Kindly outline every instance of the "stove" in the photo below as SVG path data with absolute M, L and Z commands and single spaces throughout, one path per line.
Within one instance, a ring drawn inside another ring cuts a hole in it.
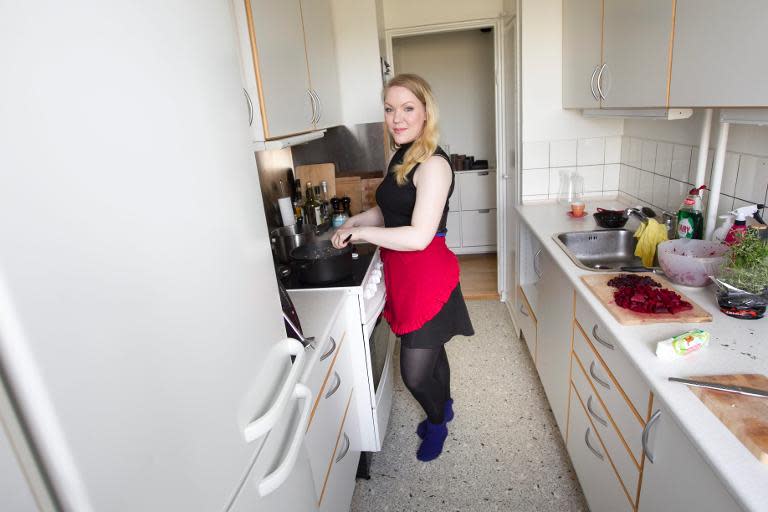
M 353 274 L 342 280 L 324 284 L 314 284 L 304 283 L 299 277 L 300 272 L 298 271 L 297 264 L 292 262 L 289 265 L 291 272 L 289 276 L 281 279 L 286 290 L 297 290 L 356 287 L 362 286 L 363 283 L 376 253 L 377 246 L 365 243 L 354 245 L 358 257 L 353 259 Z

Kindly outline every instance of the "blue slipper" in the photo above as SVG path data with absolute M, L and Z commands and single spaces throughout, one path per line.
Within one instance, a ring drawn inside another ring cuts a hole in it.
M 448 399 L 444 405 L 444 419 L 446 423 L 451 421 L 454 417 L 454 412 L 452 407 L 453 399 Z M 416 432 L 420 439 L 424 439 L 426 432 L 428 420 L 425 419 L 418 424 Z
M 430 461 L 436 459 L 442 452 L 444 443 L 448 435 L 448 431 L 446 421 L 442 423 L 436 424 L 429 422 L 427 423 L 425 436 L 417 452 L 417 459 L 424 462 Z

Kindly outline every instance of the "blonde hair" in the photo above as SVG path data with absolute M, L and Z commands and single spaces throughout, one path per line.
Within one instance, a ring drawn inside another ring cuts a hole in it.
M 439 131 L 437 126 L 438 120 L 438 107 L 430 86 L 426 80 L 416 74 L 399 74 L 388 81 L 383 90 L 382 96 L 384 100 L 389 89 L 396 86 L 408 89 L 424 105 L 426 112 L 426 121 L 421 133 L 404 155 L 402 163 L 395 166 L 394 171 L 397 184 L 401 186 L 407 182 L 407 176 L 416 165 L 424 162 L 433 155 L 438 145 Z M 390 137 L 390 148 L 394 149 L 398 147 Z

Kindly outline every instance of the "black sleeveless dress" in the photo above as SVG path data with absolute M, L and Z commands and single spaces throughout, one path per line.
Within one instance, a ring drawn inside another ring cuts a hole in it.
M 459 284 L 457 284 L 447 301 L 435 316 L 418 329 L 401 335 L 401 343 L 408 348 L 437 348 L 456 335 L 473 336 L 474 331 Z M 413 176 L 419 165 L 418 163 L 407 176 L 407 181 L 402 187 L 397 184 L 393 170 L 396 165 L 402 163 L 405 153 L 412 144 L 408 143 L 399 148 L 390 162 L 387 174 L 377 189 L 376 194 L 377 203 L 380 208 L 387 228 L 411 225 L 411 219 L 416 201 L 416 187 L 413 183 Z M 454 189 L 455 177 L 452 166 L 452 180 L 436 236 L 445 236 L 449 206 L 448 201 Z M 443 149 L 438 147 L 434 154 L 443 157 L 450 164 L 450 159 Z

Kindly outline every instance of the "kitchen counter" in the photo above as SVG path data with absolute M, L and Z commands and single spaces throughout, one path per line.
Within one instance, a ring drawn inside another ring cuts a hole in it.
M 768 318 L 754 321 L 733 319 L 720 312 L 713 293 L 709 288 L 697 288 L 674 285 L 713 316 L 712 323 L 685 324 L 663 323 L 638 326 L 626 326 L 618 323 L 581 280 L 581 276 L 594 274 L 577 267 L 563 250 L 552 240 L 552 235 L 563 232 L 599 229 L 591 215 L 598 206 L 609 209 L 620 209 L 628 207 L 617 200 L 597 199 L 587 202 L 587 217 L 575 220 L 566 215 L 567 206 L 550 202 L 517 206 L 521 218 L 551 257 L 566 273 L 574 288 L 597 313 L 619 343 L 621 348 L 650 384 L 656 401 L 661 400 L 671 412 L 678 424 L 719 476 L 740 505 L 750 511 L 766 510 L 768 502 L 768 466 L 759 462 L 750 452 L 685 385 L 667 381 L 669 376 L 684 377 L 702 375 L 739 373 L 765 373 L 768 368 Z M 683 359 L 667 362 L 658 359 L 655 354 L 656 342 L 694 328 L 702 328 L 710 332 L 711 339 L 708 347 Z M 626 225 L 627 229 L 634 230 L 639 222 L 632 217 Z M 681 481 L 685 481 L 685 475 L 680 475 Z

